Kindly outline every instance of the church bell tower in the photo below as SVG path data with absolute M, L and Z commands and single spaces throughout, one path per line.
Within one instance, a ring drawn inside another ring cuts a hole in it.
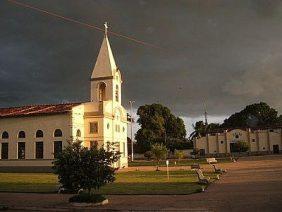
M 113 101 L 121 105 L 121 86 L 122 82 L 121 77 L 121 73 L 116 65 L 114 57 L 111 48 L 108 38 L 108 26 L 105 22 L 105 31 L 104 36 L 100 50 L 91 76 L 91 102 Z

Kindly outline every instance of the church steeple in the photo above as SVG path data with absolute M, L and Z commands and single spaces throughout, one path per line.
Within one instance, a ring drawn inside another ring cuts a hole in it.
M 121 78 L 121 74 L 119 70 L 116 65 L 108 38 L 108 26 L 105 22 L 105 32 L 101 47 L 91 76 L 91 101 L 95 102 L 100 101 L 113 101 L 121 105 L 121 85 L 122 81 Z
M 91 77 L 91 79 L 99 78 L 104 77 L 114 76 L 115 72 L 117 69 L 117 68 L 113 54 L 111 48 L 108 38 L 108 27 L 107 22 L 104 24 L 105 28 L 105 32 L 102 44 L 96 61 Z

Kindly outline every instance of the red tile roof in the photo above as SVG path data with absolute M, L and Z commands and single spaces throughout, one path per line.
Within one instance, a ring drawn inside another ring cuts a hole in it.
M 70 111 L 71 111 L 72 107 L 73 107 L 78 105 L 82 103 L 66 103 L 62 104 L 58 104 L 40 105 L 34 105 L 17 107 L 5 108 L 0 108 L 0 118 L 17 117 L 25 116 L 44 115 L 48 115 L 66 113 Z

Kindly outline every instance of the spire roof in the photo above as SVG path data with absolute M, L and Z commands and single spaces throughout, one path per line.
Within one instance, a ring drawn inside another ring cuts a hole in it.
M 97 58 L 96 63 L 93 70 L 92 74 L 91 79 L 96 78 L 113 76 L 117 68 L 113 54 L 111 48 L 108 38 L 107 33 L 107 29 L 108 27 L 106 22 L 105 24 L 105 32 L 102 44 Z

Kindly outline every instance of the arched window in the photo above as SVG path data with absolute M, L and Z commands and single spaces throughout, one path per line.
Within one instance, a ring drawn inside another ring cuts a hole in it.
M 9 135 L 7 131 L 4 131 L 2 134 L 2 139 L 8 139 L 9 137 Z
M 54 137 L 62 137 L 62 131 L 60 129 L 56 129 L 54 133 Z
M 118 102 L 119 100 L 119 87 L 120 86 L 116 85 L 115 96 L 116 101 Z
M 41 130 L 37 130 L 36 135 L 37 138 L 42 138 L 43 136 L 43 131 Z
M 18 135 L 18 138 L 25 138 L 26 136 L 25 137 L 25 132 L 24 131 L 20 131 Z
M 106 92 L 106 84 L 102 82 L 102 83 L 99 84 L 99 89 L 98 87 L 99 91 L 99 101 L 104 101 L 105 100 Z
M 77 138 L 78 137 L 81 137 L 81 131 L 78 129 L 76 133 Z

